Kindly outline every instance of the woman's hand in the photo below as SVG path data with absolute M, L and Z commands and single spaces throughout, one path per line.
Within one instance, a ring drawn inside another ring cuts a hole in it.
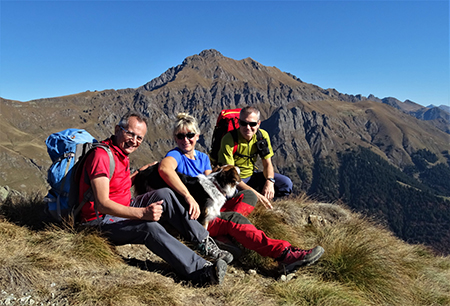
M 197 220 L 200 215 L 200 209 L 199 205 L 196 201 L 191 195 L 187 195 L 185 198 L 186 203 L 189 205 L 189 214 L 191 218 L 192 219 Z

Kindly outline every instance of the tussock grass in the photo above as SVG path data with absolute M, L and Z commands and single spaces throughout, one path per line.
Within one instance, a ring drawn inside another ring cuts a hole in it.
M 319 244 L 325 248 L 325 253 L 321 260 L 315 265 L 302 270 L 313 274 L 327 284 L 339 284 L 351 292 L 350 296 L 364 297 L 363 304 L 384 305 L 444 305 L 449 302 L 449 293 L 450 271 L 448 265 L 450 261 L 448 257 L 437 257 L 426 247 L 422 245 L 410 245 L 397 238 L 389 231 L 375 221 L 356 213 L 352 213 L 343 207 L 333 204 L 311 202 L 307 197 L 301 197 L 277 202 L 275 213 L 280 220 L 276 227 L 282 226 L 290 228 L 279 232 L 279 239 L 285 239 L 300 247 L 309 248 Z M 259 209 L 256 218 L 251 217 L 257 226 L 265 230 L 270 230 L 274 228 L 272 220 L 266 223 L 268 211 Z M 324 216 L 325 221 L 315 226 L 307 223 L 308 218 L 313 215 Z M 288 294 L 297 290 L 281 286 Z M 303 297 L 299 300 L 291 303 L 302 305 Z
M 321 244 L 326 252 L 317 264 L 298 270 L 290 281 L 281 281 L 277 265 L 271 258 L 264 258 L 251 251 L 245 251 L 243 257 L 231 264 L 224 285 L 199 288 L 181 280 L 155 255 L 143 248 L 125 246 L 113 247 L 94 229 L 73 228 L 69 226 L 55 226 L 38 217 L 44 206 L 37 195 L 19 199 L 9 199 L 0 205 L 0 289 L 17 296 L 32 295 L 34 301 L 49 304 L 56 302 L 60 305 L 240 305 L 355 305 L 450 305 L 450 258 L 433 254 L 427 247 L 420 245 L 410 245 L 398 239 L 376 221 L 352 212 L 339 204 L 317 203 L 303 196 L 276 201 L 272 212 L 259 207 L 248 217 L 254 224 L 265 231 L 269 237 L 288 240 L 294 245 L 303 248 L 310 248 Z M 249 268 L 257 271 L 256 276 L 248 272 Z M 132 264 L 133 256 L 138 264 Z
M 279 300 L 279 304 L 288 305 L 308 306 L 312 305 L 331 306 L 337 305 L 344 306 L 364 306 L 368 305 L 368 301 L 359 293 L 348 288 L 337 282 L 324 282 L 317 278 L 312 277 L 308 275 L 302 275 L 297 278 L 287 283 L 274 283 L 269 288 L 269 292 Z
M 112 283 L 107 285 L 103 285 L 97 280 L 82 278 L 78 278 L 69 280 L 68 290 L 71 294 L 73 299 L 78 301 L 79 305 L 162 305 L 182 305 L 182 301 L 177 296 L 172 294 L 172 289 L 162 283 L 152 280 L 148 282 L 129 284 Z

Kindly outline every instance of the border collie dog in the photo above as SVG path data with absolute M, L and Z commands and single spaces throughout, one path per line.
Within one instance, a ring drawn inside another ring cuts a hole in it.
M 201 174 L 196 177 L 192 177 L 176 172 L 181 180 L 199 205 L 201 212 L 200 216 L 198 220 L 206 229 L 209 222 L 220 214 L 220 210 L 228 198 L 234 196 L 237 186 L 241 180 L 239 175 L 240 173 L 239 168 L 229 165 L 214 168 L 212 173 L 207 176 Z M 134 187 L 136 195 L 140 195 L 152 190 L 169 187 L 161 177 L 158 170 L 158 163 L 138 173 L 134 179 Z

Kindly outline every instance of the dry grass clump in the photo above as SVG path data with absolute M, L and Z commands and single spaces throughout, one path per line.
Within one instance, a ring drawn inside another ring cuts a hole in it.
M 345 286 L 337 282 L 324 282 L 319 278 L 308 275 L 301 275 L 289 282 L 285 283 L 277 282 L 272 284 L 268 289 L 270 294 L 274 296 L 284 305 L 295 305 L 302 306 L 319 305 L 324 306 L 328 305 L 332 306 L 336 305 L 343 306 L 366 306 L 367 302 L 359 292 L 351 290 Z
M 326 251 L 317 264 L 299 270 L 286 281 L 281 281 L 278 267 L 274 259 L 261 257 L 257 253 L 247 250 L 242 257 L 231 264 L 223 285 L 198 288 L 178 278 L 170 267 L 143 246 L 127 246 L 113 247 L 94 229 L 84 229 L 50 225 L 37 218 L 39 209 L 43 211 L 43 203 L 37 198 L 30 197 L 20 200 L 8 200 L 0 206 L 0 245 L 0 304 L 6 300 L 6 294 L 31 295 L 36 304 L 75 305 L 285 305 L 347 305 L 351 306 L 368 305 L 450 305 L 450 257 L 437 257 L 425 246 L 408 244 L 398 239 L 375 221 L 351 212 L 340 205 L 314 202 L 305 197 L 291 198 L 275 202 L 274 210 L 268 211 L 259 207 L 248 217 L 256 226 L 262 229 L 272 238 L 289 240 L 295 247 L 310 248 L 320 244 Z
M 152 278 L 147 281 L 132 283 L 124 282 L 120 282 L 120 275 L 112 275 L 116 278 L 115 282 L 102 283 L 100 280 L 83 278 L 70 279 L 66 288 L 70 293 L 72 300 L 77 301 L 78 305 L 166 305 L 181 305 L 182 303 L 176 295 L 172 294 L 174 288 L 169 288 L 164 282 L 158 281 Z M 128 281 L 134 275 L 127 275 Z
M 122 261 L 107 242 L 97 234 L 93 232 L 84 231 L 76 233 L 54 227 L 38 232 L 34 232 L 28 229 L 14 225 L 2 219 L 0 223 L 0 258 L 0 287 L 5 288 L 39 288 L 43 286 L 48 286 L 53 282 L 57 281 L 69 271 L 98 270 L 105 266 L 113 267 Z
M 432 257 L 428 261 L 426 266 L 423 270 L 423 273 L 416 278 L 412 288 L 414 305 L 450 305 L 450 261 L 449 257 Z
M 2 246 L 0 249 L 0 287 L 4 288 L 7 286 L 21 286 L 25 287 L 39 281 L 41 274 L 39 269 L 35 269 L 35 263 L 38 257 L 33 248 L 27 245 L 26 241 L 30 236 L 30 232 L 5 221 L 0 221 L 0 245 Z
M 324 290 L 330 292 L 331 288 L 335 288 L 337 296 L 341 296 L 344 288 L 348 291 L 346 301 L 361 301 L 366 304 L 377 305 L 447 305 L 450 301 L 449 287 L 450 283 L 450 257 L 437 257 L 425 246 L 408 244 L 395 237 L 392 233 L 376 222 L 356 213 L 352 213 L 336 204 L 315 203 L 303 197 L 288 200 L 278 201 L 274 213 L 259 209 L 252 220 L 262 229 L 271 231 L 275 228 L 283 225 L 284 229 L 278 232 L 277 238 L 288 240 L 294 245 L 304 248 L 309 248 L 320 244 L 325 250 L 325 254 L 317 264 L 296 273 L 311 273 L 315 276 L 314 281 L 305 282 L 304 278 L 298 286 L 290 282 L 287 287 L 283 285 L 281 289 L 288 293 L 297 292 L 291 286 L 297 287 L 316 284 Z M 292 304 L 302 305 L 307 292 L 303 289 L 304 295 Z M 277 226 L 273 226 L 273 216 L 265 217 L 272 214 L 278 215 Z M 317 305 L 329 305 L 321 302 Z M 312 219 L 316 222 L 306 222 Z M 306 298 L 307 303 L 312 302 Z M 300 281 L 296 278 L 295 283 Z

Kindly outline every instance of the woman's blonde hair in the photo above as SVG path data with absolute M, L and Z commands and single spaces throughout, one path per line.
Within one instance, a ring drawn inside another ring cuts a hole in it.
M 197 120 L 192 116 L 186 113 L 178 113 L 177 118 L 173 127 L 173 136 L 175 139 L 175 136 L 180 130 L 185 129 L 189 130 L 195 133 L 196 134 L 200 134 L 200 130 L 198 126 Z

